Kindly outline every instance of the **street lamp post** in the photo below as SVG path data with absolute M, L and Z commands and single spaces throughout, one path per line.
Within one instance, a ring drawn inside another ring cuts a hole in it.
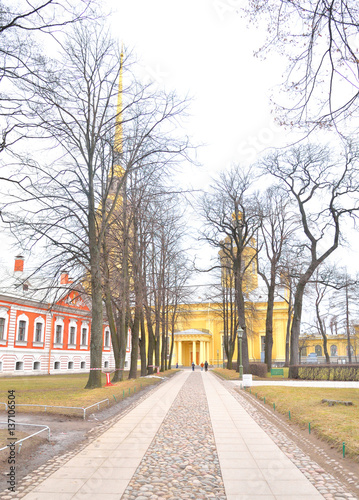
M 239 361 L 240 365 L 239 368 L 239 380 L 243 380 L 243 374 L 242 355 L 242 343 L 243 333 L 243 329 L 239 326 L 237 330 L 237 334 L 239 345 Z

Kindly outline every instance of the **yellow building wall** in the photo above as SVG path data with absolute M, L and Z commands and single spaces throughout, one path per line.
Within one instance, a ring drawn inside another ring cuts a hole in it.
M 194 329 L 209 335 L 202 337 L 198 332 L 197 345 L 197 352 L 199 352 L 201 339 L 204 343 L 209 343 L 208 350 L 208 362 L 215 365 L 223 363 L 223 320 L 221 316 L 221 308 L 220 304 L 212 303 L 199 303 L 193 304 L 183 305 L 176 324 L 176 329 L 175 340 L 181 338 L 182 346 L 182 365 L 189 366 L 191 361 L 190 352 L 193 352 L 193 342 L 197 337 L 193 335 L 186 337 L 180 334 L 181 332 Z M 266 302 L 261 303 L 251 304 L 252 310 L 248 313 L 247 328 L 249 356 L 250 361 L 261 361 L 261 337 L 265 335 Z M 287 306 L 285 302 L 276 302 L 274 308 L 273 331 L 273 360 L 280 362 L 284 362 L 285 356 L 285 344 L 287 313 Z M 176 345 L 174 363 L 178 362 L 178 345 Z M 237 342 L 233 359 L 234 361 L 237 357 Z M 204 362 L 206 359 L 200 359 L 199 363 Z M 206 352 L 203 347 L 201 352 Z

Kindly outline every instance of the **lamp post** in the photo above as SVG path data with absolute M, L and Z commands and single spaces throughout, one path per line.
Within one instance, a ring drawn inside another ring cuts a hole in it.
M 237 330 L 237 334 L 239 345 L 239 361 L 240 365 L 239 368 L 239 380 L 243 380 L 243 375 L 242 356 L 242 343 L 243 333 L 243 329 L 239 326 Z

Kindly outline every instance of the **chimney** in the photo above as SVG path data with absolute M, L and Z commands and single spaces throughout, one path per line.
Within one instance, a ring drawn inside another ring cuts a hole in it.
M 23 272 L 24 268 L 24 257 L 20 255 L 18 256 L 16 256 L 15 259 L 14 272 Z
M 64 285 L 69 283 L 69 276 L 67 271 L 63 271 L 61 272 L 60 283 L 62 285 Z

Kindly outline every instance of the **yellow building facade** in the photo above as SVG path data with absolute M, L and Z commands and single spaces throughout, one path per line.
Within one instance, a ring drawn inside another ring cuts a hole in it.
M 178 363 L 179 366 L 190 366 L 193 360 L 197 366 L 207 360 L 209 364 L 213 366 L 222 365 L 226 360 L 223 342 L 224 333 L 223 326 L 223 320 L 221 316 L 221 304 L 208 302 L 182 305 L 176 326 L 176 332 L 174 336 L 174 345 L 173 364 Z M 266 310 L 267 306 L 266 302 L 250 303 L 250 311 L 247 315 L 247 329 L 249 356 L 249 362 L 255 362 L 264 361 L 264 347 Z M 273 325 L 273 363 L 283 364 L 285 360 L 285 349 L 286 329 L 288 313 L 288 307 L 285 301 L 275 302 Z M 237 359 L 237 346 L 232 361 Z

